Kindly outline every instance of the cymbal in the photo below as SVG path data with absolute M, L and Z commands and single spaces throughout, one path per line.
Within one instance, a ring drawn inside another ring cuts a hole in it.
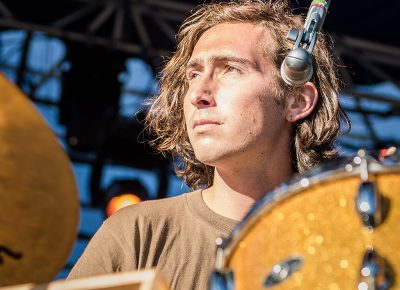
M 75 240 L 78 226 L 79 204 L 76 185 L 69 160 L 53 133 L 28 99 L 20 90 L 9 82 L 4 76 L 0 74 L 0 286 L 4 286 L 29 282 L 38 283 L 48 282 L 58 273 L 65 263 L 69 255 Z

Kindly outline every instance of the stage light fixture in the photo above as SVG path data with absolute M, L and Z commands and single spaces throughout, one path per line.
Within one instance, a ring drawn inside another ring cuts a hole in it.
M 148 193 L 145 187 L 137 180 L 115 180 L 107 189 L 105 193 L 106 197 L 105 213 L 108 218 L 110 216 L 120 209 L 127 206 L 136 204 L 145 200 L 149 199 Z

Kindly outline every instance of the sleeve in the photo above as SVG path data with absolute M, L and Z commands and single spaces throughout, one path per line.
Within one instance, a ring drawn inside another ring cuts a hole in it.
M 74 279 L 111 273 L 120 271 L 125 256 L 124 251 L 117 237 L 115 237 L 108 227 L 109 226 L 107 222 L 105 222 L 91 239 L 83 253 L 70 272 L 67 279 Z

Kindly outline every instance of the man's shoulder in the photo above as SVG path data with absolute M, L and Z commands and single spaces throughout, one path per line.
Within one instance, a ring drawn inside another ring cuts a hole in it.
M 182 205 L 186 204 L 187 196 L 193 194 L 193 192 L 188 192 L 190 193 L 185 193 L 171 197 L 153 200 L 149 200 L 141 202 L 135 205 L 126 207 L 120 210 L 117 214 L 128 215 L 134 215 L 147 213 L 150 214 L 154 213 L 158 211 L 163 211 L 170 210 L 176 207 L 182 207 Z
M 179 219 L 188 212 L 187 198 L 198 193 L 194 192 L 190 192 L 171 197 L 155 200 L 144 201 L 134 205 L 123 208 L 118 211 L 109 218 L 107 219 L 106 223 L 110 226 L 118 227 L 122 225 L 126 226 L 140 223 L 141 224 L 157 223 L 165 221 Z

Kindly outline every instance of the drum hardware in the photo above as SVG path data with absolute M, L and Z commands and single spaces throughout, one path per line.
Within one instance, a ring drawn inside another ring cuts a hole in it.
M 279 263 L 275 264 L 265 280 L 264 285 L 265 288 L 270 288 L 280 283 L 285 280 L 293 273 L 299 270 L 303 264 L 303 258 L 299 256 L 297 257 L 293 257 L 285 260 Z
M 356 204 L 357 210 L 359 214 L 364 225 L 365 226 L 371 229 L 381 224 L 382 220 L 382 212 L 381 197 L 377 191 L 376 187 L 374 182 L 361 182 L 356 200 Z
M 234 288 L 234 281 L 233 272 L 231 271 L 223 272 L 217 271 L 213 271 L 210 278 L 210 289 L 215 290 L 233 290 Z
M 382 149 L 380 150 L 379 151 L 377 158 L 378 160 L 386 165 L 394 165 L 399 163 L 400 159 L 400 153 L 397 147 L 394 146 L 390 146 L 392 147 Z
M 368 249 L 365 254 L 362 266 L 360 272 L 360 281 L 358 285 L 358 290 L 384 290 L 389 289 L 391 283 L 389 281 L 386 270 L 386 263 L 384 259 L 378 255 L 376 251 L 372 249 Z
M 216 239 L 217 250 L 216 255 L 216 270 L 212 272 L 210 279 L 210 289 L 215 290 L 234 290 L 234 281 L 233 272 L 228 270 L 223 270 L 223 266 L 225 263 L 225 259 L 224 248 L 229 242 L 229 240 L 220 237 Z
M 376 227 L 382 223 L 382 197 L 379 193 L 376 188 L 375 182 L 370 180 L 368 165 L 365 152 L 364 150 L 360 150 L 354 160 L 355 164 L 359 163 L 360 169 L 360 174 L 361 182 L 356 199 L 356 207 L 359 214 L 363 223 L 367 228 L 371 229 Z
M 224 253 L 224 248 L 228 243 L 228 239 L 225 239 L 221 237 L 217 238 L 216 241 L 215 240 L 217 246 L 216 257 L 216 269 L 222 269 L 223 265 L 225 264 Z

